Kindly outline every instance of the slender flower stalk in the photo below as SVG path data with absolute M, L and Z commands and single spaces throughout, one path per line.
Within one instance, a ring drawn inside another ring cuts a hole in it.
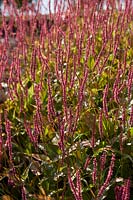
M 121 186 L 116 186 L 114 190 L 115 192 L 115 200 L 129 200 L 130 198 L 130 179 L 127 179 L 123 182 L 125 183 Z
M 94 119 L 92 131 L 92 134 L 91 145 L 93 149 L 95 147 L 95 143 L 96 137 L 95 139 L 96 131 L 96 117 L 94 117 Z
M 70 170 L 69 168 L 68 170 L 68 181 L 72 192 L 75 198 L 75 200 L 83 200 L 82 194 L 81 189 L 82 191 L 81 185 L 81 181 L 80 172 L 78 169 L 76 172 L 76 188 L 73 181 L 71 177 Z
M 15 175 L 15 170 L 13 160 L 13 155 L 12 146 L 12 142 L 11 138 L 12 140 L 11 136 L 12 138 L 11 133 L 11 123 L 7 117 L 7 112 L 6 110 L 4 114 L 5 114 L 4 118 L 5 116 L 5 127 L 7 135 L 7 140 L 6 142 L 8 147 L 9 155 L 10 167 L 8 180 L 8 184 L 13 185 L 15 184 L 13 178 Z
M 42 117 L 40 111 L 41 110 L 36 110 L 36 111 L 33 118 L 34 130 L 34 138 L 36 145 L 38 143 L 38 139 L 39 135 L 41 135 L 43 133 L 42 122 Z
M 75 200 L 79 200 L 79 197 L 78 197 L 76 188 L 71 177 L 70 170 L 69 168 L 68 170 L 68 181 L 72 192 L 75 198 Z
M 133 104 L 131 107 L 129 122 L 130 126 L 133 126 Z
M 34 48 L 32 54 L 32 59 L 30 67 L 31 75 L 33 81 L 35 81 L 36 77 L 35 78 L 36 70 L 36 54 L 37 54 L 36 50 L 37 52 L 36 48 Z
M 11 134 L 11 123 L 8 119 L 7 117 L 7 113 L 5 113 L 5 125 L 7 136 L 7 144 L 9 152 L 9 155 L 10 163 L 13 164 L 13 160 L 12 149 Z
M 93 166 L 92 179 L 94 186 L 96 184 L 97 176 L 97 159 L 95 157 L 93 160 Z
M 130 179 L 126 179 L 128 180 L 125 180 L 123 188 L 122 196 L 122 200 L 130 200 Z
M 48 87 L 48 118 L 50 122 L 54 119 L 53 118 L 56 114 L 55 115 L 55 110 L 53 101 L 52 94 L 51 86 L 50 73 L 48 76 L 48 83 L 47 81 Z
M 103 92 L 103 111 L 106 117 L 107 119 L 108 117 L 108 110 L 107 101 L 107 97 L 109 89 L 109 85 L 107 84 Z
M 68 119 L 68 113 L 67 109 L 68 111 L 67 106 L 67 101 L 66 88 L 66 83 L 64 84 L 62 84 L 62 92 L 63 104 L 64 114 L 66 122 Z
M 103 116 L 103 111 L 101 109 L 99 116 L 99 130 L 101 140 L 103 137 L 103 126 L 102 122 Z
M 89 156 L 88 156 L 86 160 L 84 166 L 85 171 L 86 170 L 90 163 L 91 159 Z
M 130 100 L 132 96 L 132 94 L 131 96 L 132 92 L 133 78 L 133 72 L 132 68 L 130 68 L 128 74 L 127 86 L 128 90 L 128 100 Z
M 60 122 L 60 130 L 59 128 L 60 134 L 60 139 L 59 143 L 58 143 L 61 150 L 62 150 L 63 154 L 65 153 L 65 147 L 64 143 L 65 137 L 65 132 L 64 128 L 65 130 L 64 124 L 65 120 L 62 120 L 62 122 Z
M 27 200 L 26 195 L 26 191 L 24 186 L 22 186 L 22 200 Z
M 100 159 L 100 167 L 101 173 L 105 168 L 105 166 L 107 157 L 107 153 L 104 151 L 101 156 Z
M 116 186 L 114 190 L 115 192 L 115 200 L 122 200 L 122 196 L 123 186 Z
M 88 75 L 88 69 L 86 69 L 84 73 L 84 79 L 83 79 L 79 89 L 78 100 L 77 109 L 76 113 L 74 126 L 73 131 L 75 131 L 77 123 L 79 116 L 80 111 L 83 99 L 84 93 L 83 95 L 84 90 Z
M 79 198 L 77 199 L 82 200 L 83 200 L 82 193 L 81 181 L 80 170 L 77 170 L 76 175 L 77 184 L 76 182 L 77 189 L 77 193 Z
M 26 117 L 24 121 L 24 126 L 27 133 L 32 143 L 35 144 L 36 142 L 35 138 L 34 137 L 33 132 L 31 128 L 31 124 L 30 126 L 29 122 L 26 121 Z
M 111 178 L 113 174 L 113 170 L 115 162 L 115 155 L 116 154 L 112 153 L 111 163 L 110 164 L 108 172 L 106 179 L 104 183 L 100 188 L 97 195 L 97 200 L 102 196 L 105 190 L 108 186 L 110 182 Z

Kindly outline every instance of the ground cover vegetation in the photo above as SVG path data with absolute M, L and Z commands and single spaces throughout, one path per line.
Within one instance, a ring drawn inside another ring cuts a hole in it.
M 50 11 L 48 15 L 41 15 L 38 10 L 33 9 L 29 11 L 28 5 L 23 7 L 18 11 L 15 1 L 12 0 L 13 7 L 5 3 L 5 9 L 8 9 L 9 16 L 2 15 L 0 19 L 0 199 L 25 200 L 74 200 L 100 200 L 104 199 L 109 200 L 130 200 L 133 196 L 131 190 L 133 186 L 132 179 L 132 169 L 133 161 L 131 147 L 131 139 L 133 135 L 133 11 L 132 0 L 126 0 L 124 9 L 119 1 L 111 0 L 106 0 L 106 10 L 104 1 L 72 1 L 67 1 L 67 6 L 63 7 L 63 2 L 55 0 L 54 7 L 54 14 Z

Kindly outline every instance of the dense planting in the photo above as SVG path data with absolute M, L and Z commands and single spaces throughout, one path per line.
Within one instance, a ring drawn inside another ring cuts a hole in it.
M 6 8 L 11 16 L 8 17 L 2 14 L 0 22 L 0 29 L 1 33 L 0 40 L 0 199 L 9 198 L 14 200 L 39 199 L 50 200 L 55 199 L 74 200 L 100 200 L 104 199 L 117 200 L 128 200 L 132 199 L 132 168 L 133 162 L 131 148 L 131 139 L 133 135 L 133 11 L 132 0 L 127 0 L 123 9 L 119 1 L 113 1 L 107 0 L 105 9 L 104 1 L 85 1 L 88 3 L 79 0 L 74 5 L 73 1 L 67 1 L 68 6 L 64 8 L 59 1 L 55 1 L 54 10 L 54 14 L 50 12 L 49 15 L 42 15 L 36 10 L 25 5 L 18 11 L 15 2 L 12 0 L 12 7 L 5 3 L 5 10 Z

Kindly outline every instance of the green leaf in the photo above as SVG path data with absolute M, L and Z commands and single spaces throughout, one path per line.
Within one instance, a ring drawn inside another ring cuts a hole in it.
M 130 130 L 131 137 L 133 137 L 133 127 L 131 127 Z
M 21 177 L 24 182 L 28 177 L 29 173 L 29 171 L 31 164 L 24 170 L 24 171 Z
M 71 49 L 74 54 L 78 53 L 77 52 L 77 47 L 75 46 L 73 47 L 71 48 L 73 49 Z
M 84 59 L 85 58 L 81 57 L 80 62 L 82 64 L 84 64 Z
M 108 59 L 110 61 L 112 61 L 114 57 L 113 53 L 112 55 L 111 53 Z
M 32 98 L 34 92 L 34 88 L 32 84 L 28 91 L 28 93 L 29 99 Z
M 88 59 L 88 66 L 91 70 L 94 66 L 95 62 L 94 57 L 90 56 Z

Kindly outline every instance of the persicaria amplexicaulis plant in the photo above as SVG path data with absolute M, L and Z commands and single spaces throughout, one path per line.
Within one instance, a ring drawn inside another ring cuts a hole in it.
M 10 4 L 4 0 L 4 7 L 0 19 L 0 178 L 0 200 L 5 194 L 15 200 L 22 199 L 77 199 L 75 200 L 89 199 L 100 200 L 105 199 L 128 200 L 132 198 L 131 189 L 132 189 L 131 170 L 132 163 L 131 140 L 133 133 L 133 65 L 132 61 L 133 53 L 133 6 L 131 0 L 125 0 L 124 7 L 120 0 L 116 1 L 97 1 L 86 1 L 82 0 L 72 1 L 62 1 L 54 0 L 54 13 L 50 7 L 52 0 L 48 4 L 48 14 L 44 14 L 40 13 L 39 8 L 42 4 L 41 0 L 38 1 L 37 6 L 24 2 L 21 8 L 17 9 L 17 4 L 12 0 Z M 122 182 L 116 182 L 120 178 Z M 8 10 L 9 16 L 6 15 Z

